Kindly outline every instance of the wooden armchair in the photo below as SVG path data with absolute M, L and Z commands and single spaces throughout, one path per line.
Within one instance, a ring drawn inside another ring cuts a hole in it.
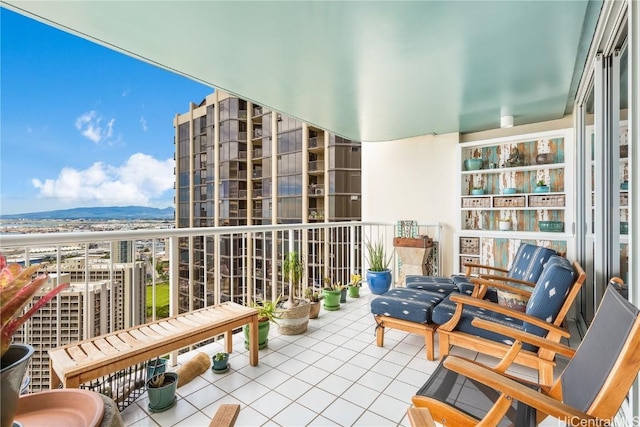
M 448 354 L 451 346 L 455 345 L 503 359 L 502 364 L 510 365 L 514 363 L 538 369 L 540 384 L 552 384 L 556 351 L 530 344 L 515 347 L 512 336 L 520 337 L 532 334 L 557 343 L 561 338 L 570 336 L 567 330 L 561 326 L 586 277 L 585 272 L 576 261 L 573 266 L 564 258 L 554 255 L 546 264 L 535 286 L 531 291 L 510 285 L 505 281 L 481 279 L 473 279 L 476 287 L 493 287 L 529 297 L 525 313 L 490 301 L 459 294 L 451 294 L 433 308 L 432 321 L 440 325 L 437 330 L 439 338 L 439 355 L 441 359 Z M 472 322 L 475 317 L 496 322 L 500 325 L 489 330 L 476 327 Z
M 513 338 L 518 343 L 520 339 L 533 338 L 531 343 L 571 357 L 567 366 L 558 379 L 549 386 L 533 384 L 505 375 L 502 368 L 492 369 L 474 362 L 453 356 L 445 358 L 428 380 L 411 400 L 415 406 L 410 420 L 421 419 L 420 410 L 427 410 L 434 419 L 445 426 L 535 426 L 551 415 L 567 425 L 583 426 L 610 425 L 640 370 L 640 311 L 609 286 L 592 323 L 580 346 L 575 351 L 556 342 L 530 335 Z M 500 326 L 484 320 L 476 319 L 474 325 L 491 330 Z
M 544 264 L 554 255 L 558 253 L 552 249 L 526 243 L 522 243 L 518 248 L 509 269 L 497 266 L 492 266 L 475 263 L 466 263 L 462 265 L 465 267 L 465 275 L 455 275 L 450 278 L 460 291 L 460 292 L 470 294 L 474 287 L 474 274 L 480 278 L 488 280 L 501 280 L 508 279 L 511 283 L 533 287 L 542 272 Z M 480 288 L 481 294 L 476 296 L 484 298 L 487 291 L 491 288 Z M 487 297 L 495 302 L 495 294 L 490 293 Z

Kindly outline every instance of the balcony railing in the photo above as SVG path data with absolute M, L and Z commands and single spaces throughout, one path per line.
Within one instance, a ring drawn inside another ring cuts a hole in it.
M 16 336 L 17 342 L 39 342 L 37 351 L 43 363 L 38 366 L 47 366 L 47 350 L 72 342 L 123 329 L 167 316 L 230 300 L 245 304 L 257 298 L 274 300 L 289 289 L 278 268 L 287 252 L 298 251 L 311 262 L 295 294 L 302 295 L 309 285 L 321 283 L 324 277 L 347 283 L 352 272 L 363 272 L 366 268 L 363 243 L 366 239 L 383 240 L 389 254 L 394 253 L 392 244 L 396 225 L 353 222 L 285 225 L 273 225 L 81 232 L 3 235 L 0 251 L 11 261 L 25 264 L 42 263 L 52 280 L 72 282 L 72 286 L 51 301 L 47 309 L 32 317 Z M 30 373 L 32 392 L 48 388 L 48 369 L 38 368 Z M 422 225 L 419 233 L 431 235 L 436 241 L 440 241 L 440 225 Z M 112 252 L 116 242 L 129 242 L 130 258 L 120 252 Z M 67 327 L 51 319 L 52 312 L 55 320 L 66 319 Z M 392 268 L 394 277 L 398 277 L 397 268 Z M 159 303 L 168 298 L 168 307 Z M 394 255 L 392 266 L 398 265 Z

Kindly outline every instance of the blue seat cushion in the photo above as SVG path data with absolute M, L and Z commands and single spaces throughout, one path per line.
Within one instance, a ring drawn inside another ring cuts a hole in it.
M 431 322 L 431 316 L 432 308 L 444 298 L 440 293 L 408 288 L 394 288 L 375 298 L 371 302 L 371 312 L 375 315 L 381 315 L 409 321 L 419 323 L 427 323 Z
M 441 294 L 443 298 L 450 293 L 458 290 L 457 286 L 453 283 L 451 279 L 445 277 L 414 275 L 407 275 L 405 279 L 406 288 L 416 289 L 434 292 Z
M 497 342 L 501 342 L 507 344 L 513 344 L 513 338 L 487 330 L 475 327 L 471 323 L 473 319 L 478 318 L 496 322 L 519 330 L 523 330 L 523 321 L 488 310 L 476 307 L 465 305 L 461 318 L 455 330 L 484 338 Z M 451 319 L 454 313 L 457 304 L 450 300 L 451 295 L 449 295 L 432 310 L 432 320 L 434 323 L 441 324 L 445 323 Z

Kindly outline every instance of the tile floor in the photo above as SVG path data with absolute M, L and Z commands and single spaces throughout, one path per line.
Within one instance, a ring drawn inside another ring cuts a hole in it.
M 280 335 L 272 325 L 267 349 L 260 350 L 258 367 L 250 366 L 241 333 L 234 335 L 233 352 L 230 357 L 231 370 L 224 374 L 215 374 L 210 370 L 178 389 L 178 401 L 174 407 L 162 413 L 150 413 L 147 408 L 148 400 L 145 393 L 121 413 L 125 426 L 207 426 L 221 403 L 239 403 L 242 407 L 235 426 L 409 426 L 406 411 L 415 392 L 427 379 L 438 363 L 426 361 L 423 337 L 392 330 L 386 330 L 384 348 L 377 347 L 375 340 L 375 323 L 368 307 L 372 297 L 364 288 L 360 299 L 349 299 L 339 311 L 329 312 L 322 309 L 319 318 L 310 320 L 308 330 L 305 334 L 293 336 Z M 198 349 L 212 355 L 223 349 L 222 341 Z M 516 373 L 535 380 L 535 372 L 521 367 Z M 476 354 L 455 348 L 453 353 L 475 359 Z M 183 363 L 193 356 L 192 352 L 180 356 L 177 361 Z M 562 425 L 552 419 L 547 426 Z M 478 355 L 478 360 L 494 363 Z

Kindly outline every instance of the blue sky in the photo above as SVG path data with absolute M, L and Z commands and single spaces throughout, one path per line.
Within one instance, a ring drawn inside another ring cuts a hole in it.
M 214 89 L 126 56 L 0 7 L 0 215 L 92 206 L 120 206 L 135 205 L 161 207 L 173 206 L 174 131 L 172 123 L 175 114 L 188 111 L 190 101 L 198 103 Z

